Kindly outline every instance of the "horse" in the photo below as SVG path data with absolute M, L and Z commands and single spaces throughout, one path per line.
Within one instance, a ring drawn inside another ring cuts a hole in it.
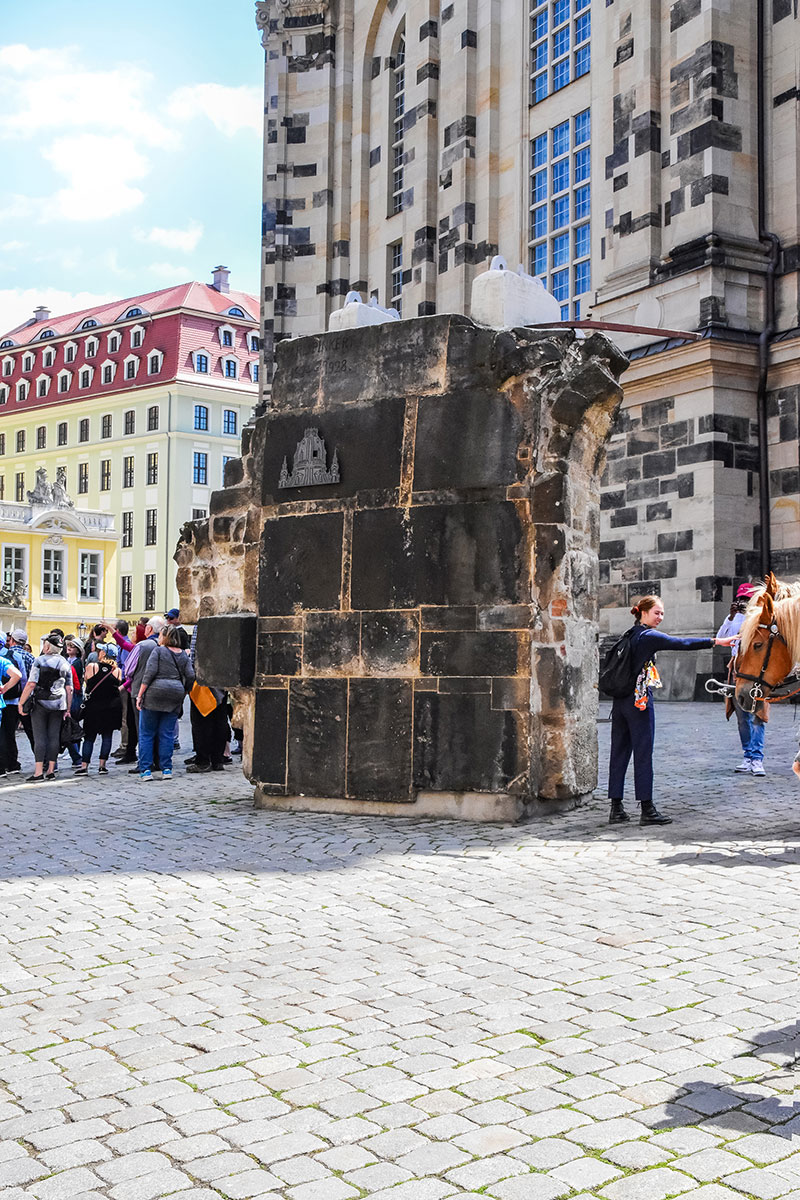
M 800 583 L 780 583 L 771 572 L 766 576 L 764 586 L 754 593 L 748 606 L 740 633 L 739 647 L 734 661 L 735 697 L 742 708 L 764 720 L 768 720 L 769 704 L 800 692 L 800 684 L 788 685 L 795 690 L 779 691 L 794 665 L 800 661 Z

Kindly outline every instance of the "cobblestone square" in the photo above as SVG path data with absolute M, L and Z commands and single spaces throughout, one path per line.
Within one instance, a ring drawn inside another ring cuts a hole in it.
M 800 1105 L 797 1100 L 800 783 L 790 772 L 798 728 L 791 707 L 773 711 L 767 735 L 766 779 L 733 775 L 739 741 L 717 705 L 658 705 L 656 802 L 676 820 L 667 828 L 609 827 L 603 791 L 584 809 L 517 827 L 257 812 L 240 769 L 143 785 L 123 769 L 75 780 L 62 757 L 58 780 L 34 786 L 13 775 L 0 787 L 0 937 L 0 1189 L 5 1199 L 149 1200 L 184 1193 L 204 1198 L 431 1200 L 485 1196 L 495 1200 L 622 1200 L 800 1198 Z M 609 726 L 599 723 L 604 773 Z

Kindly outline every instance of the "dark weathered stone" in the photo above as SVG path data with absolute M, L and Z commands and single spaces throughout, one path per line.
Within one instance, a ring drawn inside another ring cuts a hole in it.
M 406 801 L 413 799 L 412 786 L 413 685 L 410 680 L 384 679 L 354 679 L 350 681 L 347 772 L 347 794 L 358 798 Z
M 199 680 L 207 685 L 222 688 L 251 686 L 255 672 L 256 654 L 257 619 L 254 614 L 240 614 L 209 617 L 199 625 L 196 646 L 196 671 Z

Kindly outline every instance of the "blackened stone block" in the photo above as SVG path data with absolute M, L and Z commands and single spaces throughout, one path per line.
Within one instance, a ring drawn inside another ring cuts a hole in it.
M 291 614 L 297 605 L 309 609 L 337 610 L 340 600 L 343 518 L 342 512 L 293 516 L 266 520 L 263 533 L 260 560 L 260 590 L 262 613 Z
M 266 505 L 281 504 L 298 499 L 354 496 L 358 491 L 378 491 L 396 489 L 400 481 L 400 465 L 405 403 L 402 399 L 390 398 L 378 404 L 364 404 L 355 408 L 337 409 L 323 413 L 276 413 L 268 417 L 263 452 L 263 490 L 262 503 Z M 326 445 L 328 470 L 336 452 L 341 483 L 299 488 L 278 488 L 284 457 L 290 474 L 296 449 L 308 428 L 316 428 Z
M 516 571 L 516 557 L 522 533 L 514 504 L 506 502 L 478 504 L 413 506 L 408 510 L 391 509 L 358 511 L 354 514 L 351 589 L 353 609 L 411 608 L 420 605 L 486 605 L 522 602 L 522 587 Z
M 257 669 L 260 676 L 287 676 L 300 674 L 301 669 L 302 639 L 299 634 L 287 632 L 263 632 L 259 634 L 258 645 Z
M 196 668 L 198 679 L 207 685 L 222 688 L 251 686 L 254 678 L 256 657 L 257 619 L 254 614 L 244 613 L 203 618 L 199 624 L 196 645 Z
M 668 450 L 644 455 L 642 462 L 642 471 L 645 478 L 660 477 L 674 473 L 676 466 L 675 450 Z
M 532 608 L 528 605 L 508 605 L 482 609 L 478 615 L 478 627 L 482 630 L 498 630 L 502 629 L 511 630 L 521 630 L 530 628 L 533 622 Z
M 627 438 L 627 455 L 642 454 L 646 454 L 655 451 L 659 449 L 659 433 L 658 429 L 644 429 L 630 433 Z
M 626 551 L 626 545 L 625 541 L 620 539 L 601 542 L 599 548 L 599 554 L 600 558 L 606 560 L 624 558 Z
M 492 680 L 486 677 L 455 676 L 457 677 L 438 677 L 438 693 L 443 694 L 489 694 L 492 689 Z
M 660 520 L 667 520 L 671 518 L 672 512 L 671 506 L 666 501 L 659 501 L 658 503 L 647 505 L 646 514 L 647 521 Z
M 252 760 L 252 773 L 258 780 L 283 791 L 286 781 L 286 747 L 288 708 L 288 689 L 260 689 L 255 692 L 254 707 Z
M 615 528 L 633 526 L 638 523 L 638 510 L 635 508 L 624 508 L 613 513 L 610 520 L 611 527 Z
M 348 681 L 344 679 L 297 679 L 290 682 L 288 750 L 288 787 L 290 794 L 317 796 L 343 797 L 345 793 L 347 698 Z
M 505 792 L 524 766 L 524 755 L 521 740 L 522 718 L 510 711 L 492 711 L 490 694 L 457 694 L 422 693 L 415 695 L 414 752 L 413 782 L 420 790 Z
M 734 462 L 734 448 L 733 444 L 713 441 L 706 441 L 679 448 L 676 453 L 678 466 L 690 465 L 696 463 L 714 461 L 722 461 L 725 466 L 732 467 Z
M 581 683 L 582 669 L 580 665 L 569 663 L 559 648 L 546 646 L 535 648 L 533 669 L 542 697 L 542 707 L 544 711 L 555 711 L 557 705 L 562 705 L 569 711 L 574 710 L 581 701 Z
M 519 660 L 527 645 L 527 634 L 520 632 L 498 631 L 423 633 L 421 637 L 420 658 L 421 673 L 433 676 L 489 676 L 514 675 L 518 673 Z
M 310 612 L 306 615 L 303 642 L 303 663 L 304 671 L 311 674 L 326 673 L 359 674 L 360 628 L 360 614 L 349 612 Z
M 412 786 L 412 743 L 413 685 L 411 681 L 392 679 L 354 679 L 350 682 L 349 701 L 347 770 L 347 791 L 349 795 L 367 799 L 410 801 Z
M 670 414 L 674 409 L 674 398 L 666 398 L 668 399 L 647 402 L 642 405 L 642 426 L 646 428 L 659 427 L 667 422 Z
M 362 612 L 361 617 L 361 654 L 364 671 L 369 674 L 391 674 L 399 672 L 409 673 L 417 669 L 419 657 L 419 619 L 415 612 L 384 611 L 380 612 Z
M 414 490 L 421 491 L 454 488 L 491 487 L 515 482 L 521 472 L 518 468 L 516 454 L 524 433 L 520 414 L 505 394 L 471 391 L 453 396 L 420 398 L 418 409 L 414 473 Z

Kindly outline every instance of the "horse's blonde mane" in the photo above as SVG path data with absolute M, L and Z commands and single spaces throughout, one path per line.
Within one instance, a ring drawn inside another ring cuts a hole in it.
M 800 662 L 800 582 L 790 583 L 779 582 L 773 601 L 776 622 L 795 663 Z M 763 585 L 752 595 L 740 633 L 739 653 L 743 654 L 747 652 L 761 621 L 762 614 L 761 601 L 766 589 Z

